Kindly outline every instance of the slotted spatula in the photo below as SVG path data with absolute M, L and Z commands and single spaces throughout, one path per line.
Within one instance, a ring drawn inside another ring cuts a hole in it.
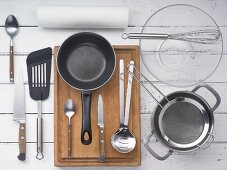
M 42 127 L 42 105 L 41 101 L 47 99 L 49 95 L 50 78 L 51 72 L 52 48 L 51 50 L 50 46 L 49 48 L 42 49 L 37 51 L 35 51 L 29 54 L 27 58 L 27 66 L 28 78 L 29 86 L 30 96 L 32 99 L 37 101 L 38 107 L 37 130 L 37 153 L 36 158 L 39 159 L 44 159 L 43 150 Z

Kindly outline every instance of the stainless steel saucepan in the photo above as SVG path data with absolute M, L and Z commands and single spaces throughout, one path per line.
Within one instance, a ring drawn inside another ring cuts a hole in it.
M 164 160 L 168 158 L 174 151 L 179 152 L 188 152 L 196 150 L 202 148 L 206 149 L 210 145 L 214 139 L 212 133 L 214 125 L 214 118 L 213 113 L 220 103 L 221 99 L 217 92 L 211 87 L 206 84 L 201 84 L 197 86 L 191 91 L 178 91 L 170 94 L 166 96 L 160 91 L 142 74 L 134 67 L 136 73 L 131 73 L 135 78 L 145 89 L 149 94 L 158 104 L 155 110 L 153 119 L 151 119 L 151 126 L 152 130 L 145 140 L 145 146 L 148 151 L 156 158 L 160 160 Z M 169 149 L 168 153 L 163 156 L 158 155 L 149 145 L 149 140 L 154 134 L 157 138 L 163 145 Z M 205 88 L 213 94 L 216 99 L 216 102 L 212 108 L 205 99 L 196 93 L 200 88 Z M 143 78 L 163 97 L 160 101 L 145 87 L 143 83 L 138 80 L 138 73 Z

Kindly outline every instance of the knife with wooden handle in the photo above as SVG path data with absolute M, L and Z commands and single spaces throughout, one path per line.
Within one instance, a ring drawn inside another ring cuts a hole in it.
M 99 95 L 98 100 L 98 118 L 99 134 L 99 145 L 100 155 L 98 160 L 100 161 L 98 162 L 104 162 L 105 160 L 105 149 L 104 134 L 104 124 L 103 109 L 103 100 L 101 95 Z
M 23 75 L 21 71 L 20 71 L 17 79 L 15 85 L 15 91 L 13 109 L 13 120 L 19 122 L 19 152 L 18 159 L 22 161 L 24 161 L 26 157 L 26 127 L 25 110 L 25 95 L 24 84 Z

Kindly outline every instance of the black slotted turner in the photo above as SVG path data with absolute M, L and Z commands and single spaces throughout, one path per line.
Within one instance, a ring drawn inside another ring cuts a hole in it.
M 42 159 L 44 158 L 43 153 L 43 149 L 42 128 L 42 105 L 41 101 L 47 99 L 49 95 L 50 83 L 51 68 L 52 54 L 52 50 L 50 47 L 43 49 L 30 53 L 27 58 L 27 68 L 28 76 L 29 88 L 30 96 L 32 99 L 37 101 L 38 107 L 37 129 L 37 153 L 36 158 L 38 159 Z

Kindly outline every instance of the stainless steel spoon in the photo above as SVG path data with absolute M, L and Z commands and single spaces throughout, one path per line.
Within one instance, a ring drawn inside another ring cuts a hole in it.
M 129 70 L 128 81 L 126 97 L 126 102 L 125 113 L 124 124 L 120 126 L 120 127 L 117 132 L 113 135 L 111 139 L 111 143 L 114 149 L 121 153 L 128 153 L 132 151 L 135 147 L 136 143 L 135 136 L 129 131 L 128 127 L 129 117 L 130 103 L 131 97 L 132 85 L 133 75 L 129 73 L 133 73 L 133 67 L 134 63 L 132 60 L 130 63 Z
M 14 82 L 14 55 L 13 42 L 13 38 L 15 37 L 18 32 L 19 28 L 17 20 L 15 16 L 13 15 L 9 15 L 6 20 L 5 23 L 5 29 L 7 33 L 10 37 L 11 38 L 10 43 L 10 82 Z
M 65 103 L 64 107 L 64 111 L 66 115 L 68 118 L 68 157 L 71 158 L 72 154 L 72 143 L 71 128 L 71 119 L 75 113 L 75 109 L 76 110 L 74 102 L 70 99 L 68 99 Z

